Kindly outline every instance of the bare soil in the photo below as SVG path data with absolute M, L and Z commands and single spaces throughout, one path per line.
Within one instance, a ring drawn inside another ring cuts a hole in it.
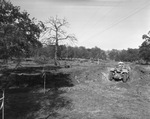
M 82 63 L 74 64 L 69 68 L 62 68 L 57 71 L 65 74 L 69 74 L 69 78 L 73 85 L 74 86 L 66 86 L 60 87 L 62 86 L 56 88 L 55 81 L 52 88 L 47 87 L 45 95 L 42 88 L 33 88 L 29 90 L 20 91 L 17 93 L 13 89 L 12 92 L 7 94 L 7 101 L 6 110 L 5 114 L 7 118 L 5 119 L 150 119 L 150 70 L 149 66 L 144 66 L 128 63 L 127 65 L 131 68 L 130 73 L 131 71 L 131 76 L 130 80 L 126 83 L 119 81 L 109 81 L 108 76 L 110 68 L 115 66 L 117 63 L 107 62 L 102 62 L 99 64 L 87 62 Z

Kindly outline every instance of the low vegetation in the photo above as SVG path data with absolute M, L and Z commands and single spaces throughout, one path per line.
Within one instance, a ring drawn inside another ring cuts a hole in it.
M 150 115 L 150 87 L 150 70 L 149 65 L 140 65 L 143 64 L 149 64 L 150 58 L 150 39 L 149 34 L 142 35 L 144 40 L 140 47 L 136 49 L 129 48 L 126 50 L 119 50 L 113 49 L 109 51 L 105 51 L 97 47 L 92 48 L 65 46 L 67 45 L 59 45 L 59 42 L 64 40 L 75 41 L 77 40 L 75 36 L 68 34 L 63 30 L 62 26 L 66 26 L 68 23 L 65 19 L 61 19 L 57 17 L 51 17 L 48 22 L 50 25 L 46 26 L 46 22 L 38 21 L 34 18 L 31 19 L 26 11 L 21 12 L 19 7 L 14 5 L 10 2 L 3 0 L 0 1 L 0 76 L 0 89 L 5 91 L 5 118 L 8 119 L 149 119 Z M 115 67 L 117 63 L 116 61 L 124 61 L 130 68 L 130 80 L 125 83 L 118 81 L 111 81 L 107 78 L 111 67 Z M 43 38 L 46 42 L 38 41 Z M 45 35 L 49 37 L 44 37 Z
M 150 70 L 148 66 L 143 66 L 131 63 L 127 63 L 131 68 L 131 79 L 125 83 L 121 81 L 109 81 L 108 76 L 110 68 L 114 67 L 116 64 L 116 62 L 110 62 L 102 61 L 98 65 L 96 60 L 92 63 L 93 62 L 87 61 L 82 62 L 78 61 L 74 62 L 72 61 L 68 61 L 67 64 L 71 64 L 70 68 L 51 66 L 45 65 L 46 79 L 46 89 L 44 94 L 44 80 L 42 74 L 43 67 L 38 66 L 32 67 L 23 67 L 16 70 L 11 70 L 7 71 L 7 76 L 9 73 L 9 80 L 10 84 L 5 87 L 5 97 L 6 95 L 5 104 L 5 115 L 7 119 L 24 119 L 28 118 L 33 119 L 59 119 L 57 118 L 66 119 L 75 119 L 82 118 L 89 119 L 87 118 L 96 119 L 102 118 L 113 119 L 111 118 L 118 119 L 122 118 L 129 119 L 148 119 L 150 110 L 149 100 L 150 93 L 149 84 L 150 86 L 149 76 Z M 62 64 L 65 62 L 59 62 Z

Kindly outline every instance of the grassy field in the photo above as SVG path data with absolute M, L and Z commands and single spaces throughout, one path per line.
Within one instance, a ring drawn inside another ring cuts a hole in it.
M 6 90 L 5 109 L 5 118 L 8 119 L 150 119 L 150 68 L 147 66 L 143 66 L 127 63 L 131 68 L 131 79 L 128 83 L 123 83 L 119 81 L 108 81 L 108 75 L 110 68 L 115 66 L 117 64 L 114 62 L 100 62 L 99 64 L 95 63 L 87 62 L 70 62 L 72 61 L 66 63 L 71 67 L 69 68 L 64 68 L 64 67 L 56 69 L 54 68 L 47 68 L 47 72 L 52 72 L 47 76 L 46 93 L 44 93 L 42 84 L 29 87 L 25 87 L 13 88 Z M 43 69 L 38 68 L 37 72 L 38 71 Z M 61 62 L 62 66 L 63 66 L 64 62 Z M 37 68 L 33 68 L 34 71 Z

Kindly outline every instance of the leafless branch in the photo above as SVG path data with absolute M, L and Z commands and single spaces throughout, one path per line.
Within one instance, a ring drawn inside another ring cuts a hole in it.
M 64 38 L 60 38 L 59 40 L 66 40 L 67 39 L 73 41 L 77 41 L 76 37 L 72 35 L 68 35 Z
M 70 34 L 68 36 L 67 33 L 63 28 L 63 27 L 67 27 L 68 24 L 69 26 L 69 24 L 65 18 L 64 19 L 60 19 L 56 16 L 57 17 L 51 17 L 48 19 L 49 20 L 45 22 L 46 26 L 45 24 L 46 28 L 45 26 L 46 31 L 43 33 L 43 38 L 44 36 L 47 37 L 43 39 L 47 40 L 44 42 L 48 42 L 48 40 L 51 41 L 56 42 L 56 39 L 59 41 L 67 40 L 72 42 L 77 41 L 76 37 L 75 36 Z M 46 34 L 50 33 L 49 34 L 49 35 Z

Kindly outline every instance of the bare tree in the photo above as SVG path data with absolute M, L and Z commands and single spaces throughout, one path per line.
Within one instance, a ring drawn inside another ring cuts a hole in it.
M 58 58 L 58 50 L 59 42 L 64 40 L 68 40 L 72 42 L 77 41 L 76 37 L 75 36 L 71 34 L 67 34 L 66 30 L 65 32 L 65 26 L 66 28 L 69 24 L 65 18 L 64 19 L 60 19 L 56 16 L 57 17 L 50 17 L 46 23 L 45 24 L 45 30 L 42 37 L 44 38 L 42 38 L 42 42 L 44 42 L 44 43 L 49 45 L 52 44 L 55 46 L 54 59 L 54 61 L 55 65 L 59 65 Z

